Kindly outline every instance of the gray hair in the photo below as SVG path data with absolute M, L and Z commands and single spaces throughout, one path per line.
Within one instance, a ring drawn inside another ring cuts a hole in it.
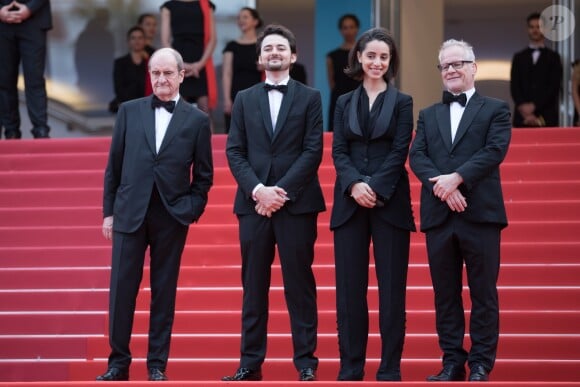
M 166 48 L 161 48 L 155 51 L 152 55 L 149 61 L 151 64 L 151 60 L 155 57 L 159 55 L 169 54 L 173 56 L 175 60 L 177 65 L 178 71 L 180 71 L 184 69 L 184 63 L 183 59 L 181 55 L 178 51 L 174 49 L 169 47 L 164 47 Z
M 471 61 L 475 61 L 475 56 L 473 48 L 470 44 L 462 40 L 450 39 L 442 43 L 438 56 L 439 62 L 441 62 L 442 56 L 442 52 L 446 49 L 455 46 L 460 47 L 464 50 L 466 57 L 463 59 Z

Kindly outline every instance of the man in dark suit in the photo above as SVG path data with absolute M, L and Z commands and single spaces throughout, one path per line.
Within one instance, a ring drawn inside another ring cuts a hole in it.
M 154 95 L 121 104 L 116 120 L 104 182 L 103 221 L 103 235 L 113 241 L 109 315 L 109 338 L 111 349 L 107 371 L 96 380 L 128 380 L 131 357 L 129 346 L 136 300 L 143 271 L 145 251 L 149 247 L 151 256 L 150 267 L 151 294 L 149 340 L 147 362 L 149 380 L 167 380 L 165 372 L 169 351 L 180 262 L 190 224 L 197 221 L 205 209 L 208 193 L 213 181 L 213 170 L 211 148 L 211 134 L 207 115 L 189 104 L 179 95 L 179 86 L 183 80 L 185 71 L 182 58 L 178 52 L 170 48 L 157 50 L 149 61 L 149 68 Z
M 34 138 L 48 138 L 50 129 L 47 123 L 47 96 L 44 76 L 46 56 L 47 31 L 52 28 L 52 22 L 50 0 L 23 0 L 19 1 L 5 0 L 0 0 L 0 51 L 2 55 L 3 68 L 0 72 L 0 133 L 3 126 L 6 139 L 21 139 L 19 107 L 17 85 L 20 62 L 22 64 L 25 86 L 25 94 L 29 117 L 33 127 L 31 132 Z
M 527 17 L 527 29 L 530 42 L 528 47 L 513 56 L 511 68 L 510 90 L 515 106 L 513 120 L 514 127 L 540 127 L 545 126 L 550 127 L 559 126 L 559 96 L 562 79 L 562 66 L 559 54 L 545 46 L 543 33 L 540 28 L 540 13 L 534 13 Z
M 299 379 L 304 381 L 315 380 L 318 361 L 314 354 L 317 342 L 317 312 L 315 280 L 311 266 L 314 258 L 314 245 L 317 235 L 317 215 L 326 208 L 317 174 L 323 152 L 323 125 L 320 92 L 289 78 L 289 68 L 296 60 L 296 41 L 293 33 L 283 26 L 271 25 L 266 27 L 257 40 L 258 61 L 265 68 L 266 81 L 238 93 L 233 106 L 231 126 L 227 142 L 226 152 L 230 168 L 238 184 L 233 211 L 238 215 L 242 263 L 243 303 L 242 314 L 241 358 L 239 368 L 233 376 L 226 376 L 222 380 L 262 380 L 261 368 L 266 352 L 268 313 L 268 296 L 272 264 L 277 244 L 284 283 L 286 301 L 290 317 L 294 351 L 294 364 L 299 372 Z
M 445 91 L 443 103 L 437 103 L 421 111 L 418 119 L 416 136 L 410 149 L 410 166 L 422 183 L 421 200 L 421 230 L 426 233 L 427 252 L 435 297 L 436 327 L 443 356 L 443 370 L 438 374 L 427 377 L 428 381 L 453 381 L 466 380 L 465 361 L 470 367 L 469 381 L 486 381 L 495 361 L 499 332 L 499 313 L 497 283 L 500 264 L 500 233 L 508 223 L 502 194 L 499 167 L 507 152 L 511 136 L 509 107 L 505 102 L 479 95 L 475 90 L 474 81 L 477 68 L 473 48 L 465 42 L 451 39 L 443 43 L 439 55 L 439 67 Z M 462 299 L 462 277 L 463 261 L 465 264 L 472 305 L 469 331 L 472 345 L 468 353 L 463 347 L 465 320 Z

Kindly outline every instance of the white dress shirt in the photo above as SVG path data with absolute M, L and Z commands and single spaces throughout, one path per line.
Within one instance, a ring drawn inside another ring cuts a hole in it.
M 270 111 L 272 126 L 273 130 L 275 130 L 277 119 L 282 101 L 284 94 L 277 90 L 270 90 L 268 93 Z M 287 85 L 290 78 L 289 75 L 287 78 L 276 84 L 267 78 L 265 81 L 266 84 L 279 85 Z
M 160 147 L 167 130 L 168 126 L 172 116 L 172 114 L 163 107 L 156 107 L 155 110 L 155 132 L 156 152 L 159 152 Z M 177 105 L 179 98 L 179 94 L 177 97 L 173 99 Z
M 451 139 L 453 144 L 458 127 L 460 121 L 464 111 L 465 107 L 458 102 L 452 102 L 450 105 L 450 111 L 451 133 Z M 472 97 L 475 92 L 475 88 L 471 89 L 466 91 L 465 92 L 467 98 L 466 107 L 469 102 L 470 98 Z

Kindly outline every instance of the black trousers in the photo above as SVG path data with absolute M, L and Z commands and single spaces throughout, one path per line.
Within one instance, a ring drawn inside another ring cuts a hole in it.
M 379 217 L 375 210 L 360 207 L 346 223 L 334 231 L 334 240 L 336 279 L 337 312 L 340 358 L 340 367 L 338 379 L 354 380 L 363 378 L 368 338 L 369 320 L 367 296 L 369 264 L 369 250 L 371 238 L 373 242 L 373 251 L 379 294 L 379 322 L 381 338 L 381 362 L 376 376 L 377 380 L 392 380 L 400 376 L 400 366 L 405 334 L 405 320 L 406 286 L 410 244 L 410 231 L 392 226 Z
M 26 22 L 20 25 L 15 25 L 9 30 L 3 29 L 0 33 L 0 51 L 2 55 L 3 69 L 0 73 L 0 122 L 6 133 L 20 133 L 20 121 L 17 85 L 20 62 L 22 66 L 25 88 L 25 96 L 29 117 L 34 129 L 48 129 L 47 118 L 47 96 L 44 76 L 46 57 L 46 30 L 26 28 Z
M 452 214 L 444 224 L 426 232 L 427 251 L 432 281 L 435 294 L 436 324 L 440 347 L 443 352 L 443 365 L 464 365 L 467 360 L 470 367 L 476 364 L 482 364 L 489 372 L 494 367 L 499 335 L 499 310 L 497 285 L 500 263 L 500 241 L 501 227 L 496 224 L 471 223 L 464 220 L 460 214 Z M 472 304 L 469 330 L 472 346 L 468 353 L 464 348 L 465 321 L 462 294 L 462 274 L 464 261 Z
M 111 349 L 108 366 L 127 369 L 131 362 L 131 353 L 129 348 L 137 297 L 143 273 L 143 268 L 146 248 L 150 247 L 150 274 L 151 294 L 147 367 L 165 370 L 169 354 L 171 333 L 174 319 L 177 284 L 181 257 L 184 248 L 188 227 L 179 223 L 168 213 L 160 199 L 157 189 L 154 188 L 145 221 L 134 233 L 114 232 L 110 291 L 109 320 L 109 338 Z
M 270 218 L 255 214 L 239 216 L 239 230 L 242 260 L 243 305 L 242 310 L 241 353 L 240 367 L 256 370 L 260 368 L 265 359 L 267 343 L 267 330 L 269 303 L 269 292 L 271 276 L 271 268 L 275 255 L 275 247 L 277 244 L 284 284 L 284 293 L 289 314 L 294 352 L 293 361 L 297 370 L 309 367 L 316 369 L 319 361 L 314 355 L 317 344 L 317 326 L 318 322 L 315 278 L 311 267 L 314 259 L 314 244 L 317 237 L 317 214 L 291 215 L 283 208 Z

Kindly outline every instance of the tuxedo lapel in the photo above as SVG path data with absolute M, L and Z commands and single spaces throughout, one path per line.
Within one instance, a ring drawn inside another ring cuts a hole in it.
M 447 150 L 451 150 L 451 127 L 450 116 L 449 105 L 440 103 L 435 108 L 436 119 L 439 131 Z
M 288 116 L 294 97 L 296 93 L 295 83 L 291 78 L 288 83 L 288 88 L 286 94 L 283 96 L 280 108 L 276 122 L 276 126 L 273 132 L 273 136 L 272 141 L 275 141 L 276 137 L 278 136 L 279 132 L 283 130 L 284 124 Z
M 452 149 L 458 144 L 461 139 L 466 133 L 473 120 L 483 104 L 483 99 L 476 92 L 470 99 L 463 113 L 457 129 L 456 135 L 451 148 Z
M 362 84 L 356 88 L 351 96 L 349 109 L 348 120 L 349 118 L 348 124 L 351 131 L 359 136 L 363 136 L 362 130 L 359 124 L 358 115 L 358 102 L 360 98 L 360 94 L 362 89 Z
M 383 135 L 388 129 L 393 115 L 394 109 L 396 102 L 397 93 L 397 89 L 390 85 L 387 89 L 378 119 L 375 121 L 375 125 L 372 129 L 371 135 L 371 139 L 377 138 Z
M 185 104 L 188 103 L 184 101 L 183 98 L 179 98 L 179 100 L 175 108 L 169 123 L 164 137 L 160 146 L 159 153 L 161 153 L 171 142 L 173 138 L 177 134 L 178 130 L 182 127 L 183 122 L 186 117 L 186 113 Z
M 262 113 L 262 117 L 265 128 L 268 136 L 272 139 L 273 133 L 273 129 L 271 119 L 270 109 L 269 104 L 268 91 L 264 89 L 262 82 L 260 89 L 258 90 L 259 106 Z
M 146 141 L 150 148 L 153 154 L 156 154 L 155 129 L 155 110 L 151 106 L 152 96 L 142 101 L 141 110 L 141 115 L 143 118 L 143 125 L 145 133 Z

